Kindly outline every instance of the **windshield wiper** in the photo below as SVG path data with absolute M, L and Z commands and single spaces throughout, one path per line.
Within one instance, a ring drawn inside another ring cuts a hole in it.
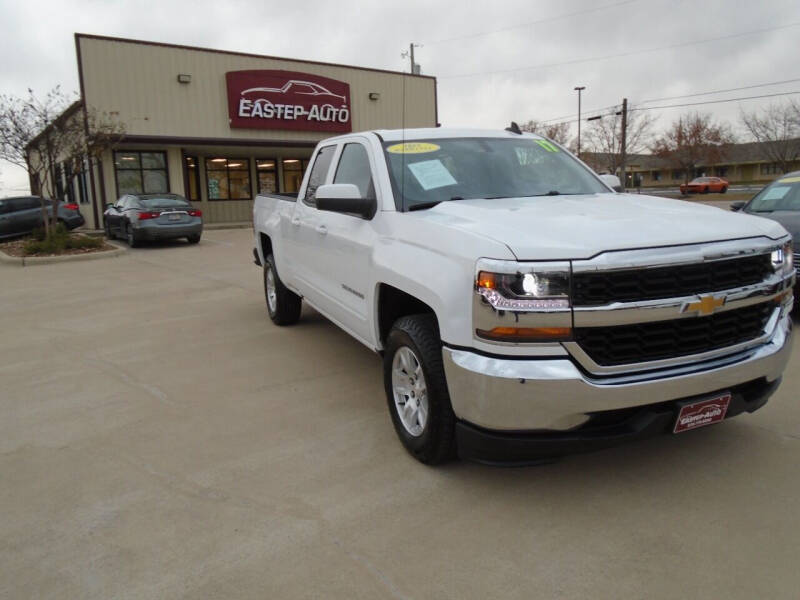
M 422 210 L 434 207 L 435 206 L 442 202 L 442 200 L 436 200 L 438 201 L 433 201 L 415 204 L 408 207 L 407 210 L 408 211 Z
M 434 201 L 420 203 L 412 205 L 407 208 L 407 211 L 421 210 L 431 208 L 444 201 L 442 200 L 438 200 Z M 464 200 L 465 198 L 461 196 L 454 196 L 449 199 L 449 201 Z

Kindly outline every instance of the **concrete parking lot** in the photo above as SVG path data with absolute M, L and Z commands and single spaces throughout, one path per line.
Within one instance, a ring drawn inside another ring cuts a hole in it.
M 295 328 L 273 327 L 265 313 L 260 270 L 251 263 L 249 230 L 208 231 L 198 246 L 175 243 L 133 250 L 121 258 L 20 268 L 0 266 L 0 598 L 786 598 L 797 598 L 800 484 L 800 354 L 796 351 L 781 388 L 762 411 L 681 436 L 660 438 L 539 467 L 502 469 L 464 463 L 429 469 L 410 458 L 396 439 L 385 404 L 379 358 L 310 309 Z

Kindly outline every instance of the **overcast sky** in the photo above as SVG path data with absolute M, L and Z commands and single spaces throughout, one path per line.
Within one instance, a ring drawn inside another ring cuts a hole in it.
M 439 118 L 443 126 L 504 127 L 511 120 L 575 118 L 577 111 L 576 85 L 587 86 L 583 94 L 584 118 L 594 109 L 619 103 L 623 96 L 634 102 L 800 78 L 797 60 L 800 35 L 800 3 L 796 0 L 766 0 L 756 3 L 720 0 L 496 0 L 492 2 L 411 0 L 392 2 L 377 0 L 218 2 L 62 0 L 58 2 L 0 0 L 0 93 L 21 95 L 30 87 L 41 94 L 58 84 L 70 92 L 78 89 L 73 33 L 82 32 L 407 71 L 409 62 L 399 55 L 412 41 L 423 45 L 415 51 L 424 73 L 438 77 Z M 651 103 L 655 106 L 800 90 L 800 81 L 715 95 Z M 753 109 L 784 98 L 773 98 L 694 107 L 735 125 L 740 108 Z M 27 176 L 20 170 L 0 162 L 0 196 L 27 191 Z M 668 108 L 656 110 L 661 128 L 689 108 Z

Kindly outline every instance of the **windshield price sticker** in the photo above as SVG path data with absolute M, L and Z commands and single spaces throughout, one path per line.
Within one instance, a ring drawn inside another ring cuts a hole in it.
M 411 171 L 421 186 L 426 191 L 456 184 L 457 182 L 441 161 L 436 159 L 408 164 L 408 167 Z
M 388 147 L 386 151 L 396 154 L 418 154 L 434 152 L 440 150 L 440 146 L 431 143 L 415 142 L 409 142 L 407 143 L 396 144 Z
M 789 178 L 784 178 L 779 180 L 779 183 L 795 183 L 800 182 L 800 177 L 787 177 Z

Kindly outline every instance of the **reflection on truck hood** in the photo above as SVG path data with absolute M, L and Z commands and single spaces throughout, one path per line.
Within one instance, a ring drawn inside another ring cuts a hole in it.
M 444 202 L 431 209 L 408 214 L 430 221 L 482 235 L 507 245 L 519 260 L 539 260 L 588 258 L 604 251 L 685 244 L 751 237 L 762 234 L 777 240 L 786 233 L 777 222 L 683 201 L 635 194 L 599 194 L 484 200 L 464 200 Z

